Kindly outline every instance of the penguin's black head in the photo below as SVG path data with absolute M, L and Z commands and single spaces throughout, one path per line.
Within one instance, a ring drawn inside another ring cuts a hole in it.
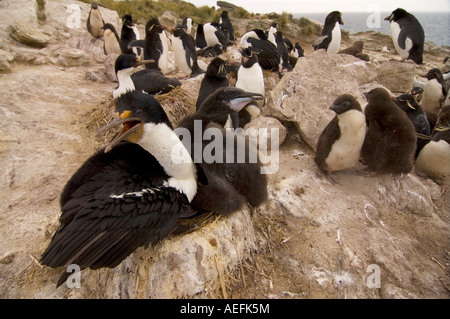
M 228 17 L 228 11 L 225 10 L 221 12 L 221 17 L 224 18 Z
M 120 96 L 116 101 L 116 109 L 117 119 L 113 122 L 99 130 L 98 135 L 103 134 L 105 131 L 123 124 L 121 132 L 115 137 L 105 149 L 105 153 L 109 151 L 122 140 L 127 140 L 136 144 L 141 139 L 144 132 L 144 124 L 148 123 L 159 124 L 163 123 L 172 128 L 172 126 L 164 110 L 158 101 L 152 96 L 139 91 L 131 91 Z
M 356 110 L 361 112 L 363 110 L 362 109 L 359 103 L 352 95 L 348 94 L 344 94 L 337 97 L 334 102 L 330 107 L 329 109 L 333 111 L 337 114 L 342 114 L 350 110 Z
M 440 112 L 434 128 L 434 131 L 446 131 L 450 130 L 450 105 L 445 105 Z
M 215 115 L 219 113 L 228 114 L 232 111 L 238 112 L 250 103 L 254 101 L 262 100 L 264 99 L 261 94 L 248 92 L 238 88 L 229 86 L 227 87 L 222 87 L 218 89 L 213 93 L 204 101 L 200 107 L 199 111 L 205 114 L 213 114 Z
M 146 27 L 145 28 L 146 34 L 151 32 L 160 33 L 166 28 L 162 26 L 157 18 L 152 18 L 146 23 Z
M 219 57 L 215 57 L 210 63 L 206 71 L 205 76 L 211 77 L 226 78 L 228 69 L 227 66 L 228 66 L 228 62 L 223 60 Z
M 277 28 L 277 22 L 273 22 L 270 27 Z
M 98 4 L 96 3 L 92 3 L 91 6 L 92 9 L 98 9 Z
M 177 25 L 176 27 L 172 29 L 172 32 L 173 36 L 178 37 L 179 37 L 184 36 L 182 35 L 186 34 L 185 28 L 181 25 Z
M 413 112 L 421 109 L 417 102 L 412 94 L 406 93 L 392 99 L 404 112 Z
M 115 64 L 115 70 L 116 74 L 120 71 L 125 69 L 134 68 L 135 68 L 143 64 L 154 62 L 155 61 L 151 59 L 142 61 L 134 55 L 132 54 L 122 54 L 116 59 Z
M 441 72 L 438 68 L 431 68 L 426 75 L 426 78 L 429 80 L 435 79 L 439 81 L 437 82 L 443 83 L 444 81 L 443 76 Z
M 418 87 L 414 87 L 412 88 L 410 93 L 414 96 L 414 95 L 418 95 L 422 93 L 423 93 L 424 89 L 422 87 L 416 86 Z
M 133 22 L 132 17 L 130 14 L 126 14 L 122 16 L 122 22 L 124 22 L 126 20 L 130 22 L 131 23 Z
M 241 63 L 242 66 L 246 68 L 249 68 L 253 66 L 254 64 L 259 62 L 257 54 L 258 53 L 254 48 L 250 47 L 243 49 L 240 50 L 242 56 Z
M 325 25 L 328 25 L 333 24 L 333 25 L 337 22 L 342 25 L 344 24 L 343 20 L 342 19 L 342 13 L 338 11 L 334 11 L 330 13 L 329 13 L 326 18 L 325 21 Z
M 399 20 L 400 19 L 406 16 L 408 13 L 407 11 L 401 8 L 399 8 L 395 10 L 390 15 L 384 18 L 384 20 L 386 20 L 390 22 Z

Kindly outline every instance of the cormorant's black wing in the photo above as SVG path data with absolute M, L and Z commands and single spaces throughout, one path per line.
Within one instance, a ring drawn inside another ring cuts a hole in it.
M 99 152 L 89 159 L 71 179 L 64 190 L 61 201 L 62 207 L 61 224 L 48 247 L 41 257 L 41 263 L 53 267 L 58 267 L 76 263 L 81 269 L 86 268 L 115 267 L 137 248 L 144 245 L 153 244 L 167 236 L 173 228 L 180 214 L 189 208 L 186 196 L 173 188 L 162 186 L 167 177 L 159 163 L 148 153 L 137 145 L 128 142 L 115 147 L 110 153 L 103 154 Z M 97 163 L 108 164 L 96 170 Z M 82 174 L 95 172 L 88 178 Z

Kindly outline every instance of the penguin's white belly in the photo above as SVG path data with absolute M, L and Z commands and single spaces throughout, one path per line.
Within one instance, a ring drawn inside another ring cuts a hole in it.
M 90 22 L 90 26 L 92 35 L 96 37 L 100 37 L 103 35 L 104 31 L 102 28 L 103 24 L 103 20 L 101 15 L 99 11 L 97 10 L 92 10 L 89 18 Z
M 248 92 L 257 93 L 261 94 L 261 95 L 265 96 L 265 92 L 263 72 L 259 64 L 255 63 L 252 67 L 248 68 L 240 67 L 238 71 L 237 80 L 235 86 Z M 264 105 L 264 99 L 256 103 L 260 106 Z
M 392 21 L 390 25 L 393 43 L 396 50 L 398 52 L 402 59 L 407 59 L 409 56 L 409 52 L 413 45 L 412 40 L 408 37 L 406 37 L 405 44 L 405 49 L 402 49 L 399 44 L 398 41 L 399 36 L 401 31 L 399 24 L 396 22 Z
M 246 91 L 254 93 L 258 93 L 264 95 L 265 95 L 264 88 L 264 81 L 262 69 L 259 65 L 255 63 L 252 67 L 248 68 L 240 67 L 238 72 L 237 81 L 235 86 Z
M 208 47 L 212 47 L 217 44 L 221 44 L 217 38 L 215 34 L 216 28 L 209 24 L 205 24 L 204 27 L 204 33 L 206 42 Z
M 339 52 L 341 40 L 341 31 L 339 26 L 339 22 L 336 22 L 336 24 L 332 31 L 332 37 L 331 41 L 328 46 L 327 51 L 328 54 L 335 54 Z
M 121 50 L 120 45 L 117 40 L 114 34 L 114 33 L 109 30 L 105 30 L 103 37 L 104 37 L 104 45 L 106 54 L 114 53 L 121 54 Z
M 341 134 L 338 140 L 336 140 L 331 149 L 330 152 L 325 161 L 330 171 L 335 171 L 349 169 L 355 166 L 359 160 L 361 147 L 364 141 L 366 130 L 366 124 L 365 117 L 362 112 L 355 110 L 351 110 L 339 115 L 338 116 L 338 122 Z
M 169 62 L 168 55 L 168 40 L 165 34 L 165 32 L 164 30 L 161 34 L 160 32 L 160 39 L 162 43 L 163 50 L 158 61 L 158 66 L 163 74 L 166 74 L 168 71 L 168 66 Z
M 415 170 L 418 175 L 422 176 L 426 176 L 437 179 L 443 181 L 448 184 L 450 181 L 450 145 L 444 140 L 437 141 L 439 142 L 431 141 L 426 145 L 425 145 L 419 154 L 415 164 Z
M 436 79 L 432 79 L 425 84 L 421 102 L 421 105 L 424 111 L 432 113 L 438 115 L 440 111 L 441 107 L 441 101 L 443 98 L 442 87 Z
M 181 39 L 177 37 L 172 37 L 172 47 L 174 54 L 176 63 L 178 67 L 181 71 L 187 75 L 190 75 L 192 71 L 187 62 L 186 57 L 186 53 L 183 47 L 183 44 Z

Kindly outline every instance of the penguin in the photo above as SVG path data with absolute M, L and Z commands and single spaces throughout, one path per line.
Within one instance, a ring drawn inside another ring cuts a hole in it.
M 443 103 L 447 95 L 447 89 L 441 71 L 437 68 L 431 68 L 426 75 L 427 81 L 423 89 L 423 94 L 422 96 L 421 105 L 425 112 L 431 113 L 437 115 L 438 115 L 443 105 Z
M 120 41 L 120 45 L 122 53 L 129 54 L 135 53 L 134 54 L 139 57 L 141 52 L 138 52 L 137 48 L 129 48 L 128 46 L 131 42 L 136 40 L 140 40 L 140 35 L 138 30 L 132 20 L 132 16 L 129 14 L 127 14 L 122 17 L 122 25 Z
M 181 26 L 177 26 L 176 28 L 172 29 L 172 49 L 174 53 L 176 63 L 178 67 L 182 72 L 188 76 L 193 77 L 197 76 L 203 72 L 198 65 L 197 60 L 197 56 L 195 48 L 195 43 L 193 39 Z
M 314 160 L 322 172 L 328 176 L 332 182 L 335 181 L 331 178 L 330 174 L 336 171 L 345 170 L 354 168 L 359 161 L 361 149 L 364 141 L 366 130 L 366 121 L 360 105 L 356 99 L 351 94 L 344 94 L 337 97 L 329 109 L 337 113 L 334 117 L 328 124 L 321 133 L 318 140 Z
M 259 56 L 250 48 L 241 50 L 242 59 L 241 57 L 241 65 L 238 71 L 235 87 L 242 89 L 246 91 L 260 94 L 264 97 L 265 95 L 265 88 L 263 72 L 261 67 L 259 64 Z M 239 113 L 239 126 L 244 127 L 247 123 L 256 118 L 260 115 L 260 109 L 264 104 L 264 99 L 263 99 L 253 103 L 249 104 L 247 108 Z
M 236 40 L 234 33 L 234 29 L 232 24 L 228 15 L 228 11 L 225 10 L 221 12 L 219 23 L 225 27 L 228 33 L 230 41 L 235 42 Z
M 204 26 L 203 24 L 199 24 L 197 27 L 196 33 L 195 36 L 196 47 L 200 49 L 202 49 L 207 48 L 207 44 L 204 31 Z
M 440 113 L 434 130 L 432 134 L 433 136 L 430 142 L 424 146 L 416 160 L 415 167 L 416 174 L 420 176 L 424 176 L 432 178 L 434 181 L 443 186 L 450 184 L 450 105 L 444 107 Z
M 178 218 L 192 214 L 190 204 L 197 192 L 197 171 L 190 155 L 174 131 L 166 113 L 154 97 L 134 90 L 123 95 L 116 101 L 116 110 L 119 115 L 118 119 L 101 130 L 101 132 L 123 124 L 122 130 L 105 149 L 101 149 L 89 158 L 74 174 L 64 187 L 60 200 L 61 209 L 60 224 L 50 243 L 41 256 L 40 264 L 54 268 L 76 264 L 82 269 L 114 268 L 139 247 L 153 245 L 167 237 L 174 227 Z M 178 150 L 179 161 L 173 162 L 170 153 L 174 149 Z M 58 281 L 58 286 L 63 283 L 70 274 L 65 272 Z
M 186 32 L 187 34 L 191 35 L 192 29 L 192 18 L 188 17 L 187 17 L 183 19 L 182 23 L 182 27 Z
M 120 47 L 120 39 L 115 28 L 112 24 L 108 23 L 104 25 L 103 25 L 102 29 L 104 30 L 103 36 L 104 40 L 104 53 L 107 55 L 112 53 L 121 54 L 122 52 L 121 48 Z
M 90 11 L 88 16 L 86 25 L 88 31 L 93 37 L 98 38 L 103 36 L 104 29 L 102 29 L 105 23 L 99 10 L 98 4 L 97 3 L 93 3 L 92 2 Z
M 198 171 L 202 171 L 208 183 L 199 183 L 196 195 L 191 203 L 192 209 L 200 212 L 211 211 L 221 214 L 229 214 L 241 208 L 247 203 L 254 207 L 258 206 L 267 199 L 267 182 L 266 175 L 262 173 L 262 167 L 258 157 L 256 146 L 248 142 L 244 136 L 238 134 L 229 136 L 230 131 L 225 131 L 223 126 L 231 111 L 239 112 L 249 103 L 262 99 L 261 95 L 244 91 L 234 87 L 221 87 L 208 97 L 202 104 L 199 110 L 181 120 L 177 128 L 190 131 L 190 139 L 186 139 L 188 144 L 187 149 L 191 149 Z M 194 134 L 204 136 L 207 132 L 214 133 L 214 145 L 220 144 L 215 150 L 214 159 L 204 157 L 210 147 L 210 140 L 200 139 Z M 195 148 L 201 149 L 202 159 L 195 159 Z M 230 146 L 230 140 L 235 142 Z
M 366 163 L 368 169 L 373 172 L 379 174 L 392 174 L 396 175 L 410 172 L 414 166 L 414 155 L 416 147 L 416 133 L 413 125 L 406 115 L 393 101 L 388 91 L 383 88 L 376 88 L 364 94 L 369 102 L 365 108 L 366 124 L 368 128 L 361 151 L 362 160 Z
M 241 49 L 252 48 L 252 52 L 256 52 L 258 55 L 258 61 L 262 69 L 267 70 L 274 71 L 278 73 L 281 79 L 279 71 L 279 64 L 278 49 L 273 43 L 268 40 L 266 35 L 263 30 L 259 29 L 253 29 L 245 34 L 241 39 L 239 45 Z
M 275 22 L 273 22 L 269 28 L 267 35 L 267 39 L 277 47 L 278 47 L 278 43 L 275 38 L 275 34 L 278 32 L 277 29 L 277 23 Z
M 393 99 L 394 101 L 401 110 L 405 112 L 410 121 L 413 123 L 416 133 L 427 137 L 431 136 L 431 131 L 429 122 L 425 113 L 421 106 L 417 102 L 412 94 L 405 93 Z M 424 146 L 428 143 L 428 139 L 419 138 L 418 136 L 416 145 L 415 160 Z
M 203 30 L 206 43 L 207 47 L 212 47 L 217 44 L 221 44 L 224 50 L 229 46 L 229 42 L 225 34 L 218 24 L 216 23 L 205 23 L 203 26 Z
M 293 56 L 297 58 L 304 57 L 304 51 L 300 45 L 299 42 L 296 42 L 294 46 L 294 49 Z
M 342 14 L 338 11 L 333 11 L 327 15 L 322 32 L 320 37 L 313 42 L 313 46 L 314 50 L 322 49 L 326 49 L 328 54 L 334 54 L 338 53 L 340 46 L 341 39 L 341 35 L 340 24 L 343 25 Z
M 215 92 L 218 88 L 223 87 L 229 86 L 229 81 L 227 77 L 228 63 L 229 62 L 225 61 L 218 57 L 215 57 L 210 63 L 201 82 L 200 86 L 199 93 L 196 103 L 196 110 L 199 110 L 200 106 L 208 96 Z
M 304 56 L 304 51 L 298 42 L 296 42 L 293 50 L 292 55 L 289 55 L 289 62 L 292 67 L 293 68 L 294 68 L 299 58 Z
M 164 94 L 181 85 L 180 81 L 176 78 L 168 78 L 160 71 L 152 69 L 145 69 L 136 72 L 136 68 L 141 65 L 154 62 L 153 60 L 144 60 L 142 61 L 133 54 L 123 54 L 116 59 L 115 66 L 115 70 L 119 83 L 117 87 L 113 91 L 113 98 L 117 99 L 119 97 L 129 91 L 135 91 L 133 90 L 144 92 L 151 95 Z
M 399 7 L 383 20 L 389 21 L 391 30 L 393 45 L 403 60 L 409 59 L 413 61 L 417 64 L 423 64 L 423 55 L 425 36 L 424 31 L 420 23 L 415 16 L 409 13 L 405 10 Z
M 280 71 L 283 70 L 292 71 L 292 66 L 289 59 L 289 54 L 284 41 L 283 35 L 281 31 L 277 31 L 274 35 L 275 36 L 275 40 L 277 43 L 278 54 L 280 61 Z
M 145 65 L 147 69 L 155 69 L 160 71 L 165 75 L 168 71 L 168 66 L 169 62 L 168 57 L 168 40 L 166 35 L 164 31 L 165 27 L 162 26 L 157 18 L 151 18 L 146 24 L 145 31 L 144 58 L 146 60 L 152 59 L 156 62 L 150 63 Z

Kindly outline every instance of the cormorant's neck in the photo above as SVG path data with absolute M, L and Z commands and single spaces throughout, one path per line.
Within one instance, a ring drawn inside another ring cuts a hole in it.
M 117 98 L 121 95 L 129 91 L 134 91 L 135 87 L 134 83 L 131 78 L 131 75 L 135 72 L 135 68 L 129 68 L 121 70 L 117 71 L 117 76 L 119 84 L 117 88 L 113 91 L 113 98 Z
M 166 185 L 173 187 L 184 193 L 190 202 L 196 194 L 197 189 L 196 170 L 192 159 L 189 153 L 177 135 L 167 124 L 163 123 L 156 124 L 154 123 L 145 123 L 143 135 L 138 144 L 154 156 L 170 177 Z

